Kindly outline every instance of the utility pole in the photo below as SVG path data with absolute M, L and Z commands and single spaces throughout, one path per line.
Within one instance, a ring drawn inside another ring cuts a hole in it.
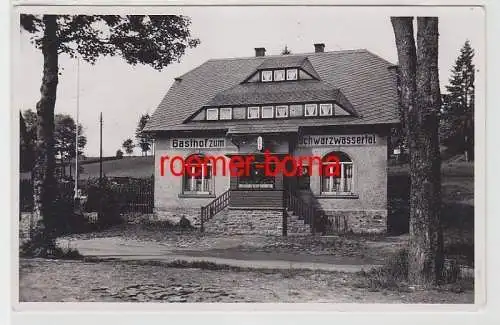
M 100 147 L 99 166 L 99 172 L 100 170 L 99 177 L 99 182 L 101 185 L 102 181 L 103 172 L 102 165 L 102 129 L 103 125 L 102 112 L 100 114 Z
M 77 90 L 76 99 L 76 126 L 75 135 L 76 133 L 75 140 L 75 176 L 74 197 L 76 201 L 79 197 L 78 192 L 78 175 L 79 177 L 78 170 L 78 148 L 79 132 L 78 128 L 79 122 L 79 83 L 80 79 L 79 75 L 80 65 L 80 60 L 78 57 L 77 62 L 77 81 L 76 86 Z

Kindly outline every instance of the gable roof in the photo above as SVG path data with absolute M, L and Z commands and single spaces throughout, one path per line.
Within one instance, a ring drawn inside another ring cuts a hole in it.
M 399 123 L 398 104 L 395 70 L 389 68 L 395 65 L 365 50 L 340 51 L 280 56 L 272 56 L 208 60 L 201 65 L 176 79 L 145 127 L 145 131 L 189 130 L 221 128 L 226 129 L 231 126 L 249 124 L 247 120 L 211 121 L 185 121 L 201 108 L 225 93 L 237 92 L 241 83 L 266 62 L 271 62 L 287 60 L 310 64 L 323 83 L 339 90 L 356 111 L 359 117 L 337 117 L 317 119 L 288 119 L 280 120 L 278 124 L 289 125 L 346 125 L 375 124 L 390 124 Z M 252 120 L 250 124 L 276 122 L 278 121 L 260 121 Z M 290 82 L 290 84 L 303 83 L 306 81 Z

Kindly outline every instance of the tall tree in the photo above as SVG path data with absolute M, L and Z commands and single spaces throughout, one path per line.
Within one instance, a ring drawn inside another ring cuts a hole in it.
M 150 135 L 142 132 L 143 130 L 150 118 L 149 114 L 143 114 L 140 118 L 137 126 L 135 135 L 137 140 L 137 143 L 140 148 L 143 155 L 147 156 L 148 151 L 152 149 L 151 148 L 152 139 Z
M 37 136 L 35 148 L 35 166 L 32 175 L 34 186 L 34 212 L 36 220 L 42 220 L 40 228 L 41 253 L 49 251 L 53 247 L 55 211 L 53 205 L 55 195 L 54 114 L 59 72 L 58 62 L 60 54 L 66 54 L 72 57 L 79 57 L 90 63 L 94 63 L 99 56 L 121 56 L 129 64 L 146 64 L 160 70 L 169 64 L 180 60 L 188 47 L 196 47 L 200 41 L 191 37 L 189 29 L 190 21 L 187 17 L 170 15 L 166 16 L 154 15 L 149 16 L 137 15 L 124 16 L 110 15 L 47 15 L 37 16 L 23 13 L 20 17 L 21 28 L 33 35 L 31 39 L 34 45 L 41 50 L 44 59 L 40 101 L 37 104 Z
M 439 281 L 441 276 L 443 263 L 442 232 L 440 220 L 441 192 L 439 142 L 438 132 L 440 101 L 438 66 L 438 19 L 433 17 L 417 17 L 417 41 L 418 49 L 416 49 L 413 28 L 413 17 L 391 17 L 395 37 L 399 63 L 401 94 L 401 103 L 403 107 L 406 128 L 405 132 L 408 140 L 410 156 L 410 217 L 409 264 L 409 279 L 412 283 L 421 285 Z
M 135 146 L 132 139 L 128 138 L 130 139 L 126 139 L 123 143 L 122 146 L 127 154 L 130 156 L 133 152 L 133 150 Z
M 452 74 L 446 87 L 447 93 L 443 95 L 441 134 L 442 141 L 449 149 L 452 153 L 464 153 L 467 161 L 474 160 L 474 96 L 475 88 L 474 84 L 475 78 L 475 65 L 473 64 L 474 50 L 471 46 L 469 41 L 467 40 L 461 49 L 458 57 L 451 71 Z
M 76 123 L 70 115 L 62 114 L 57 114 L 55 117 L 55 130 L 54 135 L 55 143 L 54 147 L 56 155 L 60 160 L 63 166 L 63 175 L 65 175 L 65 171 L 64 164 L 70 162 L 72 158 L 76 157 L 75 147 L 76 129 Z M 78 124 L 78 154 L 81 155 L 87 142 L 86 136 L 83 133 L 83 128 L 81 124 Z

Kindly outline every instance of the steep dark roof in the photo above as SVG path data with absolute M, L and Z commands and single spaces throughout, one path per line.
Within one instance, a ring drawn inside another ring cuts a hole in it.
M 349 125 L 372 124 L 391 124 L 399 122 L 398 105 L 395 71 L 391 70 L 392 64 L 366 50 L 341 51 L 292 55 L 210 60 L 176 79 L 153 114 L 145 130 L 152 131 L 213 129 L 215 128 L 226 129 L 230 126 L 273 123 L 284 126 L 289 125 Z M 303 63 L 309 63 L 317 73 L 321 81 L 339 90 L 352 105 L 360 117 L 341 117 L 271 120 L 209 121 L 191 121 L 184 123 L 185 120 L 211 101 L 220 93 L 236 87 L 265 62 L 271 58 L 282 58 L 286 60 L 300 60 L 304 57 L 308 58 Z

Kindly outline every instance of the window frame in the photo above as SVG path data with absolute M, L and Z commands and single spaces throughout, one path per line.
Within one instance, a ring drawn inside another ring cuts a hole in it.
M 212 163 L 210 161 L 206 161 L 199 164 L 194 165 L 190 166 L 185 166 L 185 169 L 189 167 L 194 168 L 201 167 L 201 173 L 200 177 L 201 181 L 201 188 L 204 189 L 206 184 L 207 191 L 198 191 L 192 190 L 196 187 L 196 183 L 197 177 L 192 173 L 190 176 L 186 170 L 181 179 L 182 187 L 181 196 L 196 196 L 205 197 L 214 195 L 215 182 Z M 202 159 L 205 156 L 203 155 L 194 154 Z M 194 155 L 189 155 L 191 156 L 186 157 L 186 161 L 190 157 Z M 208 175 L 204 175 L 206 170 Z M 186 189 L 189 187 L 189 190 Z
M 337 197 L 357 197 L 355 190 L 355 180 L 356 176 L 355 171 L 356 171 L 354 162 L 349 156 L 350 161 L 340 161 L 340 177 L 329 176 L 321 175 L 320 183 L 321 187 L 320 192 L 322 196 Z M 335 182 L 333 181 L 338 178 L 341 186 L 348 187 L 345 176 L 344 177 L 346 165 L 351 165 L 351 177 L 347 179 L 350 179 L 350 191 L 333 191 Z M 336 162 L 327 162 L 323 161 L 321 165 L 322 172 L 326 165 L 332 165 Z M 328 180 L 328 189 L 325 189 L 324 183 L 326 177 Z M 328 157 L 329 153 L 323 157 Z
M 299 79 L 299 73 L 298 68 L 289 68 L 291 69 L 286 69 L 286 80 L 289 81 L 295 81 Z M 293 79 L 289 78 L 288 74 L 289 72 L 290 71 L 295 71 L 295 78 Z
M 260 72 L 261 78 L 260 77 L 261 81 L 262 82 L 273 82 L 274 73 L 273 70 L 263 70 Z M 270 73 L 270 79 L 268 80 L 264 80 L 264 73 Z
M 261 118 L 260 111 L 260 107 L 258 106 L 251 106 L 247 107 L 247 119 L 259 119 Z M 252 109 L 256 109 L 257 113 L 257 117 L 250 117 L 250 112 Z
M 289 116 L 289 106 L 287 105 L 279 105 L 275 106 L 275 117 L 278 118 L 288 118 Z M 285 115 L 281 116 L 278 116 L 278 109 L 280 108 L 284 108 Z
M 268 105 L 261 107 L 261 113 L 260 118 L 263 119 L 273 119 L 275 117 L 275 113 L 274 106 Z M 271 115 L 266 117 L 264 115 L 264 109 L 269 109 L 270 107 Z
M 304 117 L 314 117 L 318 116 L 318 104 L 312 103 L 308 104 L 304 104 Z M 307 107 L 309 106 L 314 106 L 315 108 L 314 115 L 311 115 L 306 112 L 308 112 Z
M 333 110 L 334 108 L 332 103 L 321 103 L 319 106 L 319 115 L 322 116 L 333 116 Z M 329 106 L 330 108 L 330 114 L 323 114 L 322 110 L 322 106 Z
M 219 110 L 219 120 L 231 120 L 234 118 L 232 118 L 233 116 L 232 111 L 232 107 L 220 107 Z M 222 110 L 227 110 L 229 113 L 229 118 L 223 118 L 222 115 Z
M 217 108 L 207 108 L 206 111 L 206 120 L 209 121 L 215 121 L 219 120 L 219 109 Z M 216 113 L 216 118 L 213 119 L 209 119 L 209 111 L 215 111 Z
M 288 80 L 286 78 L 286 69 L 277 69 L 273 70 L 273 81 L 278 82 L 284 81 Z M 276 77 L 279 72 L 283 72 L 283 79 L 280 79 L 276 78 Z

